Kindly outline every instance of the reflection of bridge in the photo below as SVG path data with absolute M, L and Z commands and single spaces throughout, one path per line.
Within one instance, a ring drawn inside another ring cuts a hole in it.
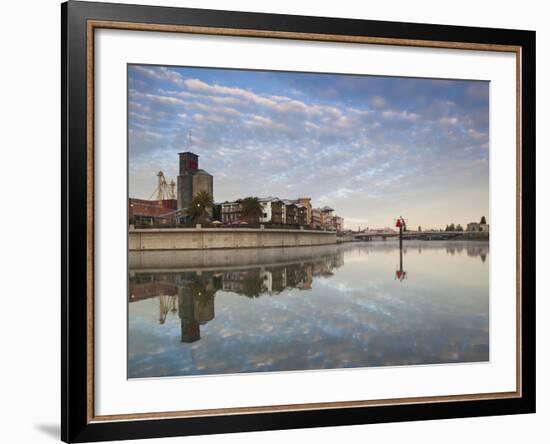
M 437 240 L 468 239 L 470 235 L 466 232 L 462 231 L 425 231 L 421 232 L 415 231 L 414 232 L 406 231 L 402 233 L 403 240 Z M 372 232 L 353 233 L 355 239 L 367 241 L 377 240 L 385 240 L 389 238 L 399 238 L 399 232 L 391 231 L 378 232 L 374 231 Z

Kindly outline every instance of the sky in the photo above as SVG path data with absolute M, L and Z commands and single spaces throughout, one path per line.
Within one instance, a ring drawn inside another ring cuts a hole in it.
M 489 215 L 489 82 L 353 75 L 137 65 L 128 65 L 129 196 L 149 199 L 157 186 L 157 171 L 163 171 L 169 180 L 178 176 L 178 152 L 191 151 L 199 155 L 199 167 L 214 175 L 214 200 L 220 202 L 249 196 L 286 198 L 311 197 L 314 207 L 331 206 L 344 220 L 345 229 L 393 227 L 396 217 L 403 216 L 411 228 L 442 228 L 451 223 L 464 225 Z

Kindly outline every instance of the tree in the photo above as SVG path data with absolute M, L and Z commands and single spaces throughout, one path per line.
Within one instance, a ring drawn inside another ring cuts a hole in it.
M 455 230 L 458 231 L 462 232 L 463 231 L 464 231 L 462 226 L 459 224 L 457 225 Z
M 422 227 L 420 226 L 418 226 L 418 232 L 422 232 Z
M 194 196 L 189 206 L 186 210 L 186 214 L 192 217 L 195 222 L 199 223 L 203 223 L 207 219 L 210 214 L 210 210 L 213 206 L 213 198 L 209 193 L 205 191 L 201 191 Z
M 259 219 L 263 212 L 264 211 L 263 206 L 257 197 L 245 197 L 241 202 L 241 208 L 242 214 L 246 220 L 250 223 L 259 223 Z
M 486 220 L 485 216 L 482 216 L 480 222 L 481 225 L 483 225 L 487 223 Z
M 221 204 L 215 204 L 213 205 L 212 214 L 212 220 L 215 221 L 220 221 L 221 223 L 222 219 Z

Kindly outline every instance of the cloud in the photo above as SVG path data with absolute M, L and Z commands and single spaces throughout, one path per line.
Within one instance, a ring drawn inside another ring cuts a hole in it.
M 432 214 L 447 195 L 449 207 L 456 190 L 479 189 L 478 197 L 472 199 L 472 212 L 487 211 L 489 124 L 488 101 L 488 83 L 482 82 L 449 81 L 294 73 L 277 73 L 199 68 L 132 66 L 129 70 L 129 137 L 130 193 L 137 197 L 148 197 L 155 186 L 156 177 L 132 174 L 136 171 L 166 169 L 177 175 L 177 153 L 189 149 L 200 155 L 200 166 L 214 175 L 215 199 L 219 201 L 234 199 L 248 194 L 289 196 L 309 195 L 316 206 L 322 202 L 337 209 L 338 213 L 350 220 L 369 219 L 375 225 L 384 226 L 391 207 L 416 202 L 416 213 Z M 464 206 L 456 201 L 454 211 L 462 211 Z M 337 92 L 328 96 L 322 92 L 331 88 Z M 428 199 L 423 202 L 414 197 L 415 193 Z M 438 218 L 447 217 L 440 208 Z M 419 225 L 433 224 L 420 219 Z
M 457 124 L 458 123 L 458 119 L 455 117 L 442 117 L 439 121 L 442 125 L 447 126 L 453 126 Z
M 388 111 L 384 111 L 381 113 L 384 118 L 389 119 L 394 119 L 412 121 L 412 122 L 416 121 L 420 119 L 420 115 L 416 113 L 406 111 L 406 110 L 401 111 L 389 110 Z
M 383 97 L 379 96 L 374 96 L 370 99 L 369 104 L 374 108 L 387 108 L 389 105 L 388 101 Z

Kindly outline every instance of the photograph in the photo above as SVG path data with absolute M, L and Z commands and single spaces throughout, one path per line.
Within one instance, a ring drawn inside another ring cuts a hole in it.
M 127 137 L 128 295 L 112 295 L 127 298 L 127 375 L 128 379 L 345 369 L 398 366 L 443 365 L 490 362 L 490 154 L 490 81 L 480 80 L 361 75 L 347 73 L 280 71 L 129 63 L 127 67 Z
M 347 428 L 375 432 L 370 441 L 387 439 L 387 427 L 426 422 L 418 436 L 461 436 L 464 421 L 485 429 L 471 436 L 500 435 L 517 441 L 525 427 L 505 426 L 531 422 L 537 407 L 537 381 L 536 202 L 537 36 L 534 19 L 517 9 L 507 18 L 465 7 L 449 16 L 435 14 L 438 8 L 415 5 L 415 14 L 364 11 L 358 6 L 285 10 L 278 4 L 274 11 L 218 7 L 68 1 L 61 5 L 61 188 L 61 339 L 61 439 L 66 442 L 145 439 L 237 433 L 257 441 L 257 433 L 271 431 L 265 438 L 306 433 L 310 441 L 333 442 Z M 42 141 L 41 117 L 36 131 L 19 131 Z M 44 162 L 34 162 L 36 170 L 52 173 Z M 437 431 L 438 424 L 457 429 L 458 433 Z M 51 200 L 38 199 L 39 210 L 43 206 L 51 208 Z M 414 436 L 405 427 L 398 441 Z M 26 107 L 19 94 L 15 113 Z M 50 228 L 35 233 L 48 240 Z M 506 420 L 504 429 L 496 424 L 498 415 Z M 43 141 L 31 144 L 42 154 Z M 53 319 L 36 310 L 43 322 Z M 45 184 L 31 173 L 31 183 Z

